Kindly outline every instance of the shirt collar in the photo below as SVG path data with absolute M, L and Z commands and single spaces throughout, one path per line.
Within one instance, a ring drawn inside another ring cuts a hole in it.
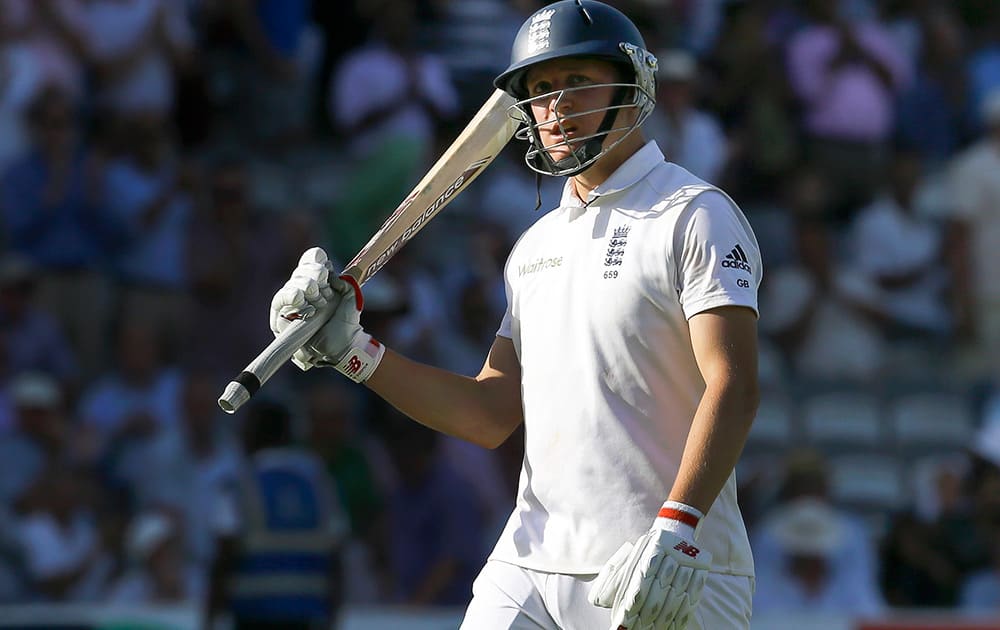
M 665 157 L 654 140 L 650 140 L 623 163 L 603 182 L 587 194 L 587 204 L 591 203 L 597 198 L 622 191 L 636 184 L 652 171 L 656 166 L 665 162 Z M 567 178 L 564 186 L 560 206 L 565 207 L 580 207 L 584 205 L 576 196 L 573 188 L 571 178 Z

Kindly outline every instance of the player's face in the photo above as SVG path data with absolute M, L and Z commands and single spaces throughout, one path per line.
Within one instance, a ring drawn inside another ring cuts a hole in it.
M 605 115 L 603 109 L 609 105 L 617 88 L 605 85 L 622 82 L 618 69 L 611 63 L 595 59 L 575 58 L 564 58 L 540 63 L 529 69 L 525 81 L 531 103 L 531 110 L 538 127 L 538 133 L 544 147 L 552 147 L 547 150 L 551 159 L 557 161 L 570 156 L 572 147 L 596 133 Z

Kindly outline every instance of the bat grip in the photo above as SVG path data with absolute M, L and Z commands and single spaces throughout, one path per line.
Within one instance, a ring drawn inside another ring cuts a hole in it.
M 300 348 L 319 331 L 333 313 L 334 305 L 329 303 L 325 308 L 319 310 L 310 317 L 293 321 L 229 383 L 218 400 L 219 405 L 227 414 L 232 414 L 250 399 L 263 384 Z

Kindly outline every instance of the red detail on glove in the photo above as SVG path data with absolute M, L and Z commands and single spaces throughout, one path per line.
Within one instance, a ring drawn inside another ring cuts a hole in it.
M 363 306 L 364 302 L 361 288 L 356 279 L 352 276 L 348 274 L 343 274 L 339 278 L 349 283 L 354 289 L 356 304 L 356 308 L 359 312 L 363 310 Z
M 686 512 L 672 508 L 662 507 L 658 513 L 658 517 L 675 520 L 688 525 L 694 528 L 699 524 L 699 517 Z

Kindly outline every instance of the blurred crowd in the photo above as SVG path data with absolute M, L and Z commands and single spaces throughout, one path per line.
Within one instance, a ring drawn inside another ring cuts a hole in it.
M 544 1 L 521 0 L 0 0 L 0 602 L 206 603 L 237 564 L 218 562 L 254 521 L 238 497 L 274 465 L 307 472 L 309 505 L 325 515 L 310 526 L 336 560 L 331 602 L 461 605 L 511 506 L 520 463 L 519 436 L 492 452 L 427 431 L 331 373 L 282 368 L 249 409 L 227 417 L 215 405 L 222 386 L 271 340 L 266 318 L 271 297 L 308 246 L 321 245 L 342 263 L 355 254 L 490 94 L 519 24 Z M 657 106 L 645 129 L 671 160 L 729 192 L 745 210 L 760 242 L 766 268 L 760 301 L 762 407 L 739 472 L 758 570 L 757 611 L 824 610 L 874 614 L 894 606 L 1000 610 L 1000 279 L 991 258 L 1000 243 L 1000 3 L 964 0 L 609 0 L 635 20 L 659 60 Z M 365 328 L 406 355 L 465 374 L 477 373 L 504 311 L 503 264 L 519 233 L 560 198 L 561 182 L 535 178 L 522 163 L 524 146 L 514 142 L 480 178 L 365 286 Z

